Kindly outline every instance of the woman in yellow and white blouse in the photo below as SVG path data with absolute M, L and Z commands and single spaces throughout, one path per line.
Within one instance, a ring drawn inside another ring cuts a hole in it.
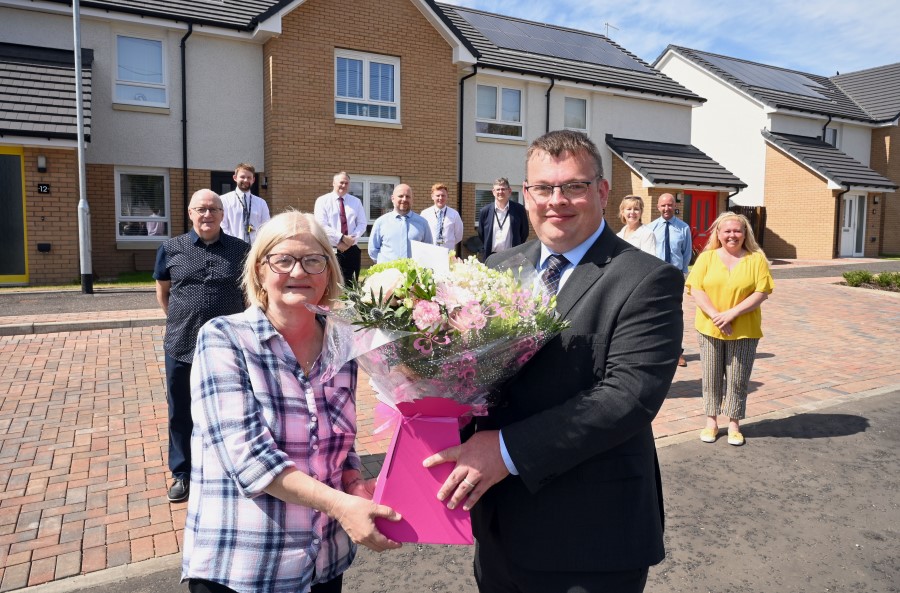
M 709 241 L 697 259 L 686 281 L 687 288 L 697 304 L 695 326 L 699 334 L 700 356 L 703 373 L 702 389 L 705 412 L 707 416 L 706 426 L 700 433 L 701 441 L 714 443 L 718 435 L 717 417 L 721 413 L 729 418 L 728 443 L 739 447 L 745 442 L 740 430 L 740 421 L 745 417 L 748 385 L 758 343 L 762 335 L 760 306 L 768 297 L 774 286 L 765 255 L 757 243 L 746 217 L 732 212 L 724 212 L 711 224 Z

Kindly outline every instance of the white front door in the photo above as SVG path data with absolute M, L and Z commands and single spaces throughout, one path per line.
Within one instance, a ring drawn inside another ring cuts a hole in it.
M 860 194 L 856 195 L 847 194 L 843 196 L 841 219 L 840 257 L 860 257 L 864 256 L 866 211 L 866 194 Z

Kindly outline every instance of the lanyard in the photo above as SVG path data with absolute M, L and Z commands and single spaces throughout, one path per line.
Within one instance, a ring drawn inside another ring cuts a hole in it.
M 244 216 L 244 224 L 249 240 L 250 233 L 254 230 L 250 223 L 250 218 L 252 210 L 252 193 L 250 199 L 245 199 L 245 195 L 239 188 L 235 190 L 241 203 Z
M 509 212 L 508 210 L 502 221 L 500 220 L 497 209 L 495 208 L 494 216 L 500 231 L 502 231 L 504 226 L 509 217 Z

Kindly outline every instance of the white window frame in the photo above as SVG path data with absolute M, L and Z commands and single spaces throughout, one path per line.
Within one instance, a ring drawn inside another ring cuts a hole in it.
M 358 241 L 362 244 L 367 244 L 370 232 L 376 218 L 372 218 L 370 207 L 372 198 L 370 188 L 372 183 L 389 184 L 393 184 L 394 188 L 401 183 L 400 177 L 394 176 L 364 175 L 356 174 L 352 173 L 348 173 L 351 180 L 351 189 L 354 184 L 360 183 L 363 184 L 363 190 L 360 195 L 352 190 L 348 192 L 361 200 L 367 217 L 367 229 L 365 235 Z M 388 200 L 388 204 L 382 205 L 386 212 L 392 210 L 393 206 Z
M 476 135 L 480 137 L 492 138 L 513 139 L 519 140 L 524 139 L 524 127 L 525 115 L 524 111 L 525 99 L 525 93 L 523 89 L 511 86 L 504 86 L 499 84 L 479 83 L 475 87 L 475 127 Z M 496 110 L 493 118 L 481 117 L 478 114 L 478 101 L 479 87 L 495 89 L 496 105 Z M 519 99 L 519 120 L 515 121 L 503 119 L 503 90 L 514 91 L 518 93 Z M 521 129 L 518 135 L 492 133 L 479 131 L 479 124 L 495 124 L 517 126 Z
M 131 167 L 116 167 L 114 171 L 115 191 L 115 210 L 116 214 L 115 227 L 116 240 L 121 242 L 134 241 L 162 241 L 172 236 L 172 220 L 169 178 L 169 173 L 167 169 Z M 122 214 L 121 175 L 132 175 L 159 176 L 163 178 L 163 187 L 166 217 L 158 218 L 147 215 L 134 215 L 126 216 Z M 152 236 L 144 234 L 134 235 L 123 235 L 119 231 L 122 222 L 135 222 L 139 223 L 156 222 L 165 222 L 167 231 L 167 235 L 156 235 Z
M 486 205 L 495 201 L 493 194 L 493 185 L 476 185 L 473 198 L 474 212 L 474 225 L 476 229 L 479 227 L 479 217 L 481 209 Z M 510 201 L 520 203 L 524 205 L 524 197 L 522 194 L 521 187 L 511 186 Z M 486 192 L 490 199 L 482 202 L 480 206 L 478 196 L 479 192 Z
M 167 48 L 165 39 L 157 37 L 135 34 L 127 32 L 117 32 L 114 37 L 114 51 L 115 57 L 114 62 L 112 99 L 114 104 L 124 104 L 148 107 L 155 107 L 168 108 L 170 95 L 168 84 L 167 61 Z M 124 37 L 159 43 L 161 48 L 161 66 L 162 84 L 157 84 L 119 79 L 119 57 L 118 42 L 120 37 Z M 162 90 L 165 94 L 165 101 L 161 102 L 136 99 L 128 100 L 118 98 L 118 89 L 120 85 L 127 86 L 145 87 L 149 89 Z
M 589 118 L 589 101 L 587 98 L 576 96 L 570 96 L 564 96 L 563 107 L 563 127 L 566 129 L 580 131 L 587 133 L 590 127 Z M 580 101 L 584 103 L 584 119 L 585 127 L 575 127 L 566 125 L 566 104 L 569 100 L 576 101 Z
M 401 66 L 400 58 L 395 57 L 340 49 L 336 49 L 333 62 L 334 82 L 334 111 L 336 119 L 354 120 L 397 124 L 401 123 L 401 98 L 400 94 Z M 343 97 L 338 95 L 338 58 L 357 60 L 363 61 L 363 74 L 362 81 L 363 87 L 362 98 Z M 394 101 L 384 101 L 369 99 L 370 87 L 370 70 L 372 62 L 392 65 L 394 69 L 393 93 Z M 338 113 L 338 101 L 343 102 L 396 108 L 396 118 L 389 118 L 342 114 Z
M 838 149 L 839 141 L 839 133 L 838 128 L 832 127 L 826 127 L 824 131 L 825 134 L 823 139 L 825 143 L 829 144 Z

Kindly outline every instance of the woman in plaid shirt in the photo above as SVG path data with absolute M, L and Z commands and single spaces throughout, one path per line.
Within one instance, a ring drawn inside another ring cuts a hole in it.
M 347 362 L 334 378 L 324 383 L 320 380 L 324 320 L 307 309 L 306 304 L 330 304 L 340 290 L 341 272 L 325 233 L 311 215 L 292 211 L 278 215 L 261 228 L 246 261 L 243 283 L 250 306 L 244 313 L 212 319 L 199 332 L 192 373 L 193 467 L 185 532 L 182 580 L 188 580 L 191 592 L 340 592 L 342 573 L 349 567 L 359 543 L 378 551 L 400 547 L 376 530 L 374 517 L 400 520 L 395 510 L 371 502 L 374 482 L 361 479 L 359 458 L 354 449 L 356 426 L 355 416 L 356 362 Z

